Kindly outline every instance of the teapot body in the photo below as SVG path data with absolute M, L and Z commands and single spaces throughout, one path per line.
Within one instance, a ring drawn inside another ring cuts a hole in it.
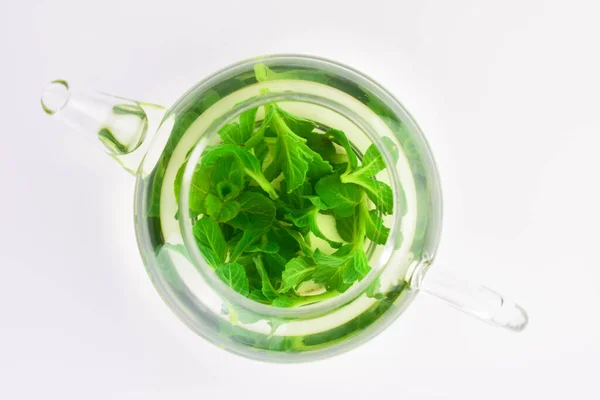
M 354 347 L 375 335 L 402 313 L 417 293 L 412 281 L 416 272 L 427 268 L 437 250 L 441 221 L 441 196 L 438 176 L 434 161 L 426 141 L 415 122 L 401 104 L 379 85 L 359 72 L 330 61 L 304 56 L 273 56 L 242 62 L 219 71 L 198 84 L 181 97 L 166 113 L 138 170 L 135 194 L 135 222 L 139 248 L 148 273 L 156 289 L 175 314 L 195 332 L 219 346 L 244 356 L 264 360 L 284 362 L 309 360 L 330 356 Z M 218 124 L 231 119 L 249 102 L 258 102 L 267 92 L 281 100 L 298 116 L 355 131 L 353 144 L 360 153 L 373 140 L 377 142 L 384 137 L 392 139 L 400 149 L 397 163 L 387 178 L 396 198 L 395 211 L 391 222 L 393 233 L 384 249 L 370 249 L 369 255 L 377 273 L 346 295 L 345 300 L 334 307 L 314 308 L 306 312 L 269 312 L 223 295 L 202 272 L 201 262 L 194 255 L 193 240 L 186 231 L 187 222 L 181 218 L 175 180 L 195 148 L 202 142 L 208 146 Z M 256 81 L 254 68 L 257 63 L 264 63 L 274 74 L 265 82 Z

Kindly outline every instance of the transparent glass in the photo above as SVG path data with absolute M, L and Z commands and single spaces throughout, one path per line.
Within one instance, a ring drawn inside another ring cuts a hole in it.
M 138 244 L 149 275 L 156 289 L 175 314 L 195 332 L 222 348 L 247 357 L 268 361 L 295 362 L 324 358 L 351 349 L 375 336 L 402 313 L 420 291 L 427 292 L 480 319 L 514 331 L 521 331 L 528 324 L 524 310 L 491 290 L 430 269 L 438 246 L 442 219 L 442 199 L 437 169 L 429 147 L 420 129 L 404 107 L 382 87 L 358 71 L 331 61 L 307 56 L 277 55 L 241 62 L 215 73 L 188 91 L 167 112 L 160 107 L 104 95 L 100 99 L 110 105 L 110 118 L 115 118 L 115 106 L 131 119 L 124 134 L 111 137 L 127 137 L 127 146 L 107 146 L 103 137 L 99 138 L 111 155 L 119 157 L 136 156 L 128 159 L 130 171 L 140 153 L 146 154 L 138 168 L 134 210 Z M 280 308 L 258 303 L 238 294 L 218 279 L 200 253 L 193 236 L 188 203 L 192 176 L 206 146 L 218 140 L 216 134 L 223 125 L 236 120 L 243 111 L 273 102 L 296 115 L 344 130 L 349 135 L 359 155 L 372 143 L 378 147 L 388 167 L 381 179 L 391 186 L 394 196 L 394 212 L 385 219 L 392 232 L 384 246 L 369 246 L 367 253 L 372 271 L 343 294 L 295 308 Z M 42 103 L 49 112 L 83 131 L 98 133 L 105 124 L 105 114 L 92 112 L 99 106 L 72 107 L 74 95 L 53 83 L 44 93 Z M 277 73 L 274 79 L 258 83 L 254 75 L 254 65 L 261 62 Z M 397 164 L 382 142 L 384 136 L 394 142 L 401 151 Z M 176 193 L 175 181 L 179 171 L 183 171 L 180 190 Z M 72 121 L 93 120 L 81 127 Z M 136 106 L 144 112 L 144 121 L 141 116 Z

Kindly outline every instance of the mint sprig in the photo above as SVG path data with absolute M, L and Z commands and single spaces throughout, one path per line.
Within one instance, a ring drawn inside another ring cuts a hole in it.
M 264 106 L 263 114 L 254 109 L 242 113 L 237 121 L 225 125 L 219 132 L 221 143 L 207 148 L 195 168 L 190 187 L 190 214 L 194 220 L 193 230 L 199 250 L 220 279 L 237 292 L 255 301 L 280 307 L 297 307 L 331 298 L 345 291 L 371 271 L 365 247 L 369 241 L 378 245 L 385 244 L 390 233 L 382 217 L 393 212 L 393 195 L 390 187 L 375 177 L 387 168 L 385 161 L 375 145 L 370 146 L 361 159 L 343 131 L 333 128 L 321 128 L 322 124 L 293 115 L 274 102 Z M 262 64 L 256 64 L 255 71 L 258 82 L 280 79 L 292 79 L 295 74 L 274 72 Z M 394 163 L 398 157 L 398 150 L 390 139 L 383 138 L 384 146 L 391 152 Z M 176 176 L 175 195 L 179 197 L 184 164 Z M 335 220 L 337 234 L 321 225 L 327 218 Z M 258 115 L 265 115 L 262 120 L 256 120 Z M 309 294 L 315 287 L 320 289 Z

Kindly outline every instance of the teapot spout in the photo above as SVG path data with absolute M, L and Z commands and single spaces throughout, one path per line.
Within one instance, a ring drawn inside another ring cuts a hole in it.
M 54 80 L 47 85 L 42 93 L 41 104 L 44 111 L 49 115 L 60 120 L 86 136 L 102 144 L 103 150 L 112 157 L 131 173 L 135 173 L 146 152 L 150 138 L 156 130 L 165 112 L 163 107 L 151 104 L 143 103 L 98 92 L 84 92 L 73 91 L 65 80 Z

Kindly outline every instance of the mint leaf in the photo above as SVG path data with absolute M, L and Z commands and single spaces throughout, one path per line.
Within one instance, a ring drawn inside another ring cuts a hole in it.
M 230 155 L 234 155 L 238 157 L 244 166 L 245 173 L 251 177 L 265 192 L 267 192 L 272 199 L 278 198 L 276 191 L 262 173 L 261 163 L 259 161 L 254 155 L 240 147 L 229 144 L 223 144 L 213 149 L 204 156 L 202 157 L 201 166 L 205 168 L 213 167 L 221 157 Z
M 388 215 L 393 212 L 393 193 L 390 186 L 373 178 L 360 175 L 350 174 L 341 178 L 344 182 L 357 185 L 364 189 L 368 197 L 383 214 Z
M 341 292 L 345 291 L 352 285 L 345 282 L 343 278 L 344 271 L 351 259 L 350 254 L 353 249 L 352 245 L 345 245 L 332 255 L 326 254 L 317 249 L 314 254 L 316 268 L 312 278 L 314 282 L 325 285 L 329 289 L 336 289 Z
M 244 144 L 245 148 L 250 149 L 258 146 L 262 143 L 264 145 L 263 141 L 265 134 L 270 122 L 272 115 L 272 111 L 270 108 L 266 110 L 266 114 L 260 126 L 255 133 L 251 135 L 250 139 Z M 258 153 L 257 156 L 258 158 Z
M 240 205 L 240 209 L 237 215 L 229 221 L 229 224 L 236 228 L 246 230 L 265 230 L 272 224 L 275 218 L 275 207 L 272 201 L 261 194 L 254 192 L 242 192 L 236 200 Z
M 328 255 L 322 252 L 318 248 L 315 252 L 315 261 L 317 265 L 313 276 L 313 280 L 324 285 L 329 289 L 335 289 L 341 292 L 346 291 L 354 282 L 363 278 L 370 270 L 366 256 L 361 248 L 355 248 L 351 245 L 345 245 L 332 255 Z
M 295 189 L 291 191 L 288 191 L 287 183 L 285 181 L 281 181 L 280 186 L 281 194 L 280 198 L 287 203 L 286 208 L 291 211 L 295 211 L 298 209 L 302 209 L 310 206 L 310 202 L 304 197 L 313 194 L 312 185 L 306 181 Z
M 317 237 L 322 239 L 328 242 L 330 246 L 336 248 L 341 247 L 342 244 L 331 240 L 324 235 L 320 229 L 317 222 L 317 216 L 319 211 L 319 207 L 313 207 L 304 213 L 295 215 L 291 214 L 286 214 L 285 218 L 291 221 L 298 227 L 308 227 L 310 231 Z
M 236 262 L 241 255 L 256 241 L 262 236 L 262 232 L 258 230 L 244 230 L 243 234 L 233 249 L 230 258 L 231 262 Z
M 385 168 L 385 163 L 379 151 L 373 143 L 367 149 L 363 158 L 361 167 L 351 173 L 355 175 L 360 175 L 364 177 L 370 177 L 374 176 Z
M 304 196 L 304 198 L 308 200 L 315 206 L 321 210 L 328 210 L 330 207 L 318 196 Z
M 329 138 L 339 145 L 344 148 L 347 156 L 348 162 L 346 172 L 352 171 L 356 169 L 358 165 L 358 161 L 357 157 L 348 140 L 344 132 L 340 130 L 334 129 L 329 129 L 324 135 Z
M 224 143 L 234 145 L 242 145 L 249 137 L 249 135 L 246 137 L 243 136 L 240 127 L 238 123 L 234 122 L 223 126 L 218 133 Z
M 247 142 L 253 134 L 254 130 L 257 111 L 257 108 L 253 108 L 242 113 L 239 118 L 240 134 L 243 141 L 238 144 L 243 144 Z
M 392 190 L 390 186 L 382 182 L 376 180 L 370 179 L 372 180 L 365 180 L 361 185 L 364 189 L 369 199 L 374 203 L 378 210 L 385 215 L 390 215 L 393 211 L 393 194 Z
M 341 182 L 339 177 L 331 175 L 321 179 L 316 184 L 315 189 L 320 198 L 328 207 L 332 209 L 341 217 L 347 217 L 353 214 L 355 210 L 355 206 L 361 201 L 362 197 L 361 192 L 359 187 L 351 183 L 347 184 Z
M 316 127 L 316 122 L 312 121 L 295 116 L 287 112 L 279 107 L 276 108 L 277 112 L 281 117 L 286 125 L 290 128 L 290 130 L 299 136 L 306 139 L 312 132 Z
M 351 172 L 347 172 L 344 176 L 349 174 L 355 177 L 360 177 L 364 178 L 373 177 L 387 167 L 381 154 L 375 145 L 376 144 L 371 144 L 367 149 L 362 160 L 362 165 L 358 168 Z M 396 164 L 399 156 L 399 150 L 393 141 L 387 137 L 383 137 L 382 140 L 385 146 L 391 154 L 394 162 Z M 343 177 L 341 181 L 346 181 Z
M 239 203 L 234 201 L 230 202 L 225 202 L 221 201 L 218 197 L 211 193 L 208 193 L 205 199 L 205 206 L 206 214 L 208 215 L 217 222 L 226 222 L 235 217 L 238 213 L 240 209 Z
M 306 240 L 303 235 L 302 235 L 297 231 L 287 227 L 283 227 L 286 234 L 293 238 L 293 239 L 298 245 L 301 251 L 307 256 L 311 257 L 313 253 L 313 252 L 310 246 L 306 241 Z
M 238 196 L 243 186 L 244 172 L 244 166 L 238 155 L 230 154 L 220 158 L 215 162 L 210 180 L 211 190 L 218 195 L 221 200 L 226 201 L 234 199 Z
M 272 305 L 277 307 L 284 308 L 291 308 L 297 305 L 298 301 L 298 298 L 284 296 L 280 296 L 272 301 Z
M 273 165 L 278 166 L 280 165 L 287 185 L 287 191 L 290 192 L 302 185 L 306 178 L 307 174 L 310 169 L 310 176 L 314 179 L 318 178 L 332 172 L 330 164 L 323 160 L 320 155 L 312 150 L 305 144 L 305 140 L 293 132 L 288 126 L 278 112 L 274 112 L 271 123 L 276 132 L 278 137 Z M 277 171 L 277 167 L 274 172 L 268 174 L 273 177 Z
M 361 218 L 364 218 L 366 222 L 366 236 L 375 243 L 381 245 L 385 244 L 389 235 L 390 229 L 384 226 L 383 220 L 379 216 L 376 210 L 371 210 L 366 213 L 361 213 Z
M 289 227 L 284 225 L 278 221 L 276 221 L 271 228 L 272 229 L 266 233 L 275 238 L 279 245 L 279 249 L 278 254 L 285 258 L 280 266 L 280 270 L 282 271 L 285 264 L 288 260 L 297 256 L 300 250 L 300 246 L 295 238 L 289 235 L 287 231 Z M 268 256 L 265 259 L 267 263 L 269 263 Z
M 277 241 L 272 237 L 268 237 L 271 235 L 263 234 L 260 239 L 246 249 L 247 252 L 275 253 L 279 251 L 279 245 Z
M 253 149 L 255 156 L 259 161 L 259 165 L 261 166 L 261 169 L 267 156 L 269 152 L 269 150 L 268 145 L 263 141 L 261 141 L 255 145 Z
M 282 274 L 282 286 L 279 290 L 279 293 L 285 293 L 294 288 L 308 278 L 314 271 L 316 267 L 310 263 L 308 259 L 304 257 L 297 257 L 290 260 L 285 266 L 285 268 Z
M 272 278 L 274 283 L 278 280 L 281 280 L 282 273 L 285 268 L 287 261 L 287 257 L 284 258 L 280 253 L 264 253 L 263 257 L 265 265 L 270 277 Z
M 215 267 L 225 262 L 227 252 L 226 243 L 218 224 L 205 216 L 194 223 L 193 228 L 193 232 L 200 250 L 209 265 Z
M 351 284 L 361 279 L 368 274 L 371 268 L 368 264 L 367 257 L 362 249 L 355 249 L 350 258 L 350 262 L 347 265 L 343 272 L 343 279 L 344 283 Z
M 264 296 L 267 300 L 272 300 L 278 297 L 278 294 L 272 285 L 267 272 L 263 264 L 261 257 L 254 257 L 253 260 L 255 264 L 257 270 L 261 278 L 262 287 L 261 289 Z
M 242 295 L 248 296 L 249 292 L 249 282 L 244 268 L 242 265 L 235 263 L 228 263 L 226 264 L 222 264 L 216 267 L 215 271 L 218 277 L 230 287 Z
M 332 140 L 325 134 L 315 133 L 317 132 L 312 132 L 305 136 L 307 146 L 316 152 L 320 154 L 323 160 L 327 161 L 331 163 L 339 161 L 340 157 L 338 157 L 338 154 Z
M 262 303 L 269 303 L 269 301 L 265 296 L 262 291 L 263 290 L 256 289 L 252 289 L 247 297 L 251 300 Z
M 336 217 L 336 228 L 341 238 L 346 241 L 352 243 L 354 242 L 360 231 L 360 227 L 358 213 L 354 213 L 347 217 Z
M 281 71 L 273 71 L 262 63 L 259 63 L 254 66 L 255 75 L 258 82 L 262 82 L 276 80 L 305 80 L 323 83 L 328 83 L 329 79 L 324 71 L 309 69 L 297 69 Z
M 190 185 L 189 200 L 189 205 L 192 218 L 200 214 L 205 213 L 205 197 L 210 191 L 210 179 L 213 172 L 213 168 L 206 168 L 202 169 L 198 164 L 195 169 Z M 187 162 L 186 162 L 178 170 L 174 184 L 174 189 L 176 201 L 179 202 L 180 198 L 180 194 L 183 175 Z
M 391 156 L 394 165 L 395 167 L 397 163 L 399 158 L 399 149 L 395 142 L 390 138 L 388 137 L 383 137 L 382 140 L 384 147 L 390 152 Z

